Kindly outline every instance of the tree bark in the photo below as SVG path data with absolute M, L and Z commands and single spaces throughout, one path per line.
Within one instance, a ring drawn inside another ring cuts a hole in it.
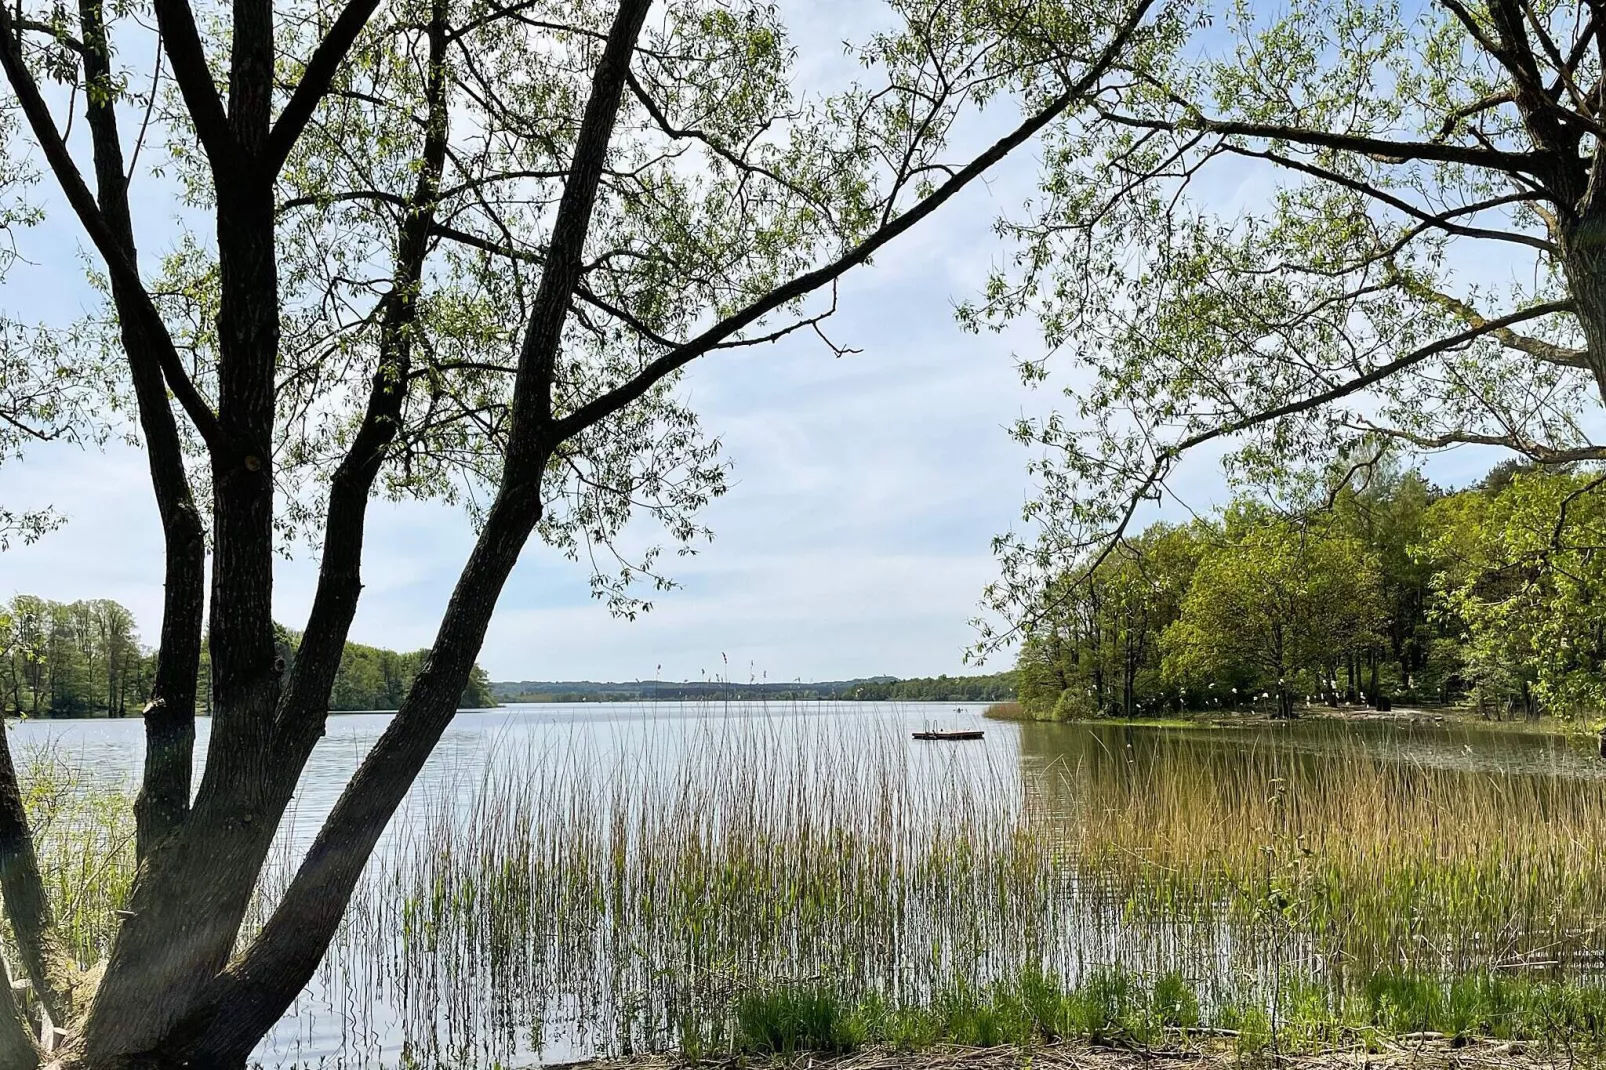
M 147 754 L 141 787 L 135 806 L 138 857 L 145 858 L 153 844 L 181 824 L 189 811 L 193 757 L 195 694 L 201 642 L 205 575 L 204 532 L 184 467 L 182 448 L 159 362 L 152 349 L 166 341 L 149 337 L 126 285 L 113 276 L 112 293 L 136 398 L 165 544 L 164 599 L 156 676 L 145 712 Z M 90 130 L 99 209 L 131 265 L 138 263 L 127 192 L 127 182 L 111 89 L 112 75 L 101 0 L 79 0 L 86 82 L 101 90 L 86 93 L 86 121 Z
M 340 921 L 352 891 L 383 830 L 453 717 L 501 589 L 540 514 L 539 483 L 505 489 L 492 507 L 481 536 L 457 586 L 429 657 L 397 714 L 343 792 L 274 913 L 240 961 L 223 974 L 199 1001 L 199 1009 L 163 1036 L 163 1047 L 172 1057 L 200 1065 L 236 1066 L 312 977 Z
M 41 1051 L 34 1038 L 32 1028 L 13 989 L 11 971 L 0 956 L 0 1070 L 37 1070 L 41 1060 Z
M 1574 303 L 1576 315 L 1586 341 L 1586 359 L 1602 400 L 1606 403 L 1606 212 L 1596 210 L 1589 212 L 1562 228 L 1561 245 L 1564 271 Z

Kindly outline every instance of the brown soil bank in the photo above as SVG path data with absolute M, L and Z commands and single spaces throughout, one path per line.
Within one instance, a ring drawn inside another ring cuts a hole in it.
M 1369 1051 L 1361 1047 L 1317 1053 L 1281 1054 L 1267 1050 L 1246 1054 L 1223 1044 L 1169 1051 L 1119 1049 L 1068 1043 L 1030 1047 L 940 1048 L 912 1051 L 866 1049 L 843 1055 L 809 1052 L 788 1056 L 728 1056 L 690 1060 L 668 1055 L 550 1065 L 545 1070 L 1225 1070 L 1240 1067 L 1285 1067 L 1297 1070 L 1386 1070 L 1390 1068 L 1421 1070 L 1470 1070 L 1500 1067 L 1540 1070 L 1568 1067 L 1606 1067 L 1602 1054 L 1540 1049 L 1514 1042 L 1472 1041 L 1458 1047 L 1436 1033 L 1372 1041 Z

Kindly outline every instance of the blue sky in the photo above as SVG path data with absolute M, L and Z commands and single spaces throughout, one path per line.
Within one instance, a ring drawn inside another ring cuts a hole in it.
M 585 569 L 532 542 L 502 597 L 480 660 L 495 679 L 697 679 L 702 673 L 781 680 L 972 672 L 961 663 L 982 587 L 996 574 L 989 540 L 1015 523 L 1029 493 L 1025 452 L 1004 431 L 1022 412 L 1044 411 L 1053 397 L 1020 385 L 1010 355 L 1036 345 L 1030 330 L 978 337 L 959 330 L 952 313 L 1005 253 L 990 224 L 1028 189 L 1037 160 L 1027 155 L 968 192 L 872 266 L 848 277 L 831 336 L 863 351 L 840 359 L 802 337 L 754 351 L 714 356 L 695 365 L 681 386 L 734 465 L 731 492 L 703 514 L 717 537 L 698 557 L 668 562 L 682 588 L 658 597 L 655 610 L 633 622 L 613 619 L 589 594 Z M 111 597 L 132 608 L 147 636 L 155 634 L 161 598 L 160 535 L 141 453 L 118 444 L 103 451 L 49 445 L 0 468 L 0 504 L 15 509 L 54 505 L 69 523 L 40 542 L 0 554 L 0 597 L 23 591 L 55 599 Z M 467 519 L 449 506 L 375 504 L 365 562 L 366 590 L 351 638 L 398 649 L 426 646 L 472 540 Z M 56 211 L 51 222 L 25 237 L 24 263 L 3 283 L 5 308 L 64 322 L 96 300 L 82 281 L 77 225 Z M 801 4 L 795 25 L 805 79 L 840 67 L 842 38 L 855 35 L 864 4 Z M 281 565 L 274 594 L 277 617 L 298 627 L 310 602 L 315 564 L 305 550 Z M 1208 509 L 1226 494 L 1213 455 L 1199 455 L 1173 481 L 1173 489 L 1197 509 Z M 1492 460 L 1461 454 L 1432 462 L 1429 473 L 1445 483 L 1465 483 Z M 149 253 L 162 248 L 161 236 L 145 231 L 141 242 Z M 147 203 L 146 219 L 163 219 L 160 203 Z

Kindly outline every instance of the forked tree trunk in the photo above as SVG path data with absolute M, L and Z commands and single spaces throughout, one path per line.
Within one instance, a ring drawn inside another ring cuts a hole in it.
M 8 7 L 0 4 L 0 62 L 61 189 L 106 263 L 166 534 L 167 586 L 155 696 L 146 713 L 148 757 L 139 803 L 139 871 L 104 977 L 63 1065 L 88 1070 L 175 1066 L 235 1069 L 313 975 L 379 836 L 455 712 L 502 587 L 542 513 L 542 478 L 554 449 L 636 403 L 686 364 L 863 263 L 1048 126 L 1100 79 L 1142 23 L 1150 0 L 1139 0 L 1084 73 L 929 193 L 822 266 L 802 272 L 649 361 L 633 375 L 564 412 L 554 403 L 559 352 L 632 55 L 652 0 L 620 0 L 593 75 L 518 358 L 500 487 L 431 648 L 400 709 L 339 799 L 273 915 L 238 960 L 229 964 L 244 912 L 289 798 L 324 724 L 330 691 L 361 589 L 361 555 L 367 500 L 396 430 L 406 389 L 412 320 L 445 149 L 446 103 L 439 82 L 447 38 L 444 3 L 431 5 L 429 120 L 418 184 L 400 229 L 393 289 L 379 307 L 380 354 L 364 419 L 330 485 L 318 586 L 298 657 L 285 678 L 272 641 L 273 448 L 280 302 L 274 228 L 274 179 L 379 1 L 351 0 L 333 20 L 275 120 L 276 56 L 272 0 L 232 0 L 226 106 L 186 0 L 156 0 L 161 41 L 214 182 L 219 289 L 215 410 L 197 388 L 139 274 L 99 0 L 79 0 L 96 191 L 83 180 L 28 67 Z M 205 551 L 172 409 L 177 403 L 206 447 L 212 481 L 210 652 L 205 700 L 214 717 L 206 770 L 191 805 L 190 772 Z M 0 765 L 0 879 L 12 918 L 49 920 L 41 893 L 29 908 L 38 873 L 9 758 Z M 36 1059 L 6 1003 L 0 993 L 0 1070 L 27 1070 Z M 46 944 L 23 939 L 44 993 L 54 993 Z

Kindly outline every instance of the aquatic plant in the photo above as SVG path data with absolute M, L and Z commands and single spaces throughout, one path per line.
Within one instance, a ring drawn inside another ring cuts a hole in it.
M 1466 977 L 1487 978 L 1488 999 L 1512 999 L 1503 970 L 1565 982 L 1595 961 L 1606 904 L 1606 804 L 1595 783 L 1556 771 L 1500 775 L 1418 763 L 1352 738 L 1322 747 L 1169 733 L 1135 749 L 1088 749 L 1077 763 L 1019 764 L 987 748 L 909 751 L 899 730 L 836 736 L 780 717 L 754 722 L 713 720 L 682 736 L 669 732 L 629 753 L 598 753 L 579 738 L 511 759 L 406 814 L 330 962 L 388 991 L 418 1049 L 501 1058 L 530 1043 L 529 1026 L 577 1051 L 832 1049 L 866 1037 L 899 1044 L 1057 1034 L 1140 1043 L 1203 1022 L 1233 1021 L 1245 1045 L 1329 1041 L 1336 1030 L 1403 1028 L 1408 1019 L 1509 1021 L 1464 1009 Z M 1363 1000 L 1378 977 L 1415 977 L 1424 994 L 1448 984 L 1442 1012 L 1420 999 Z M 1033 996 L 1027 976 L 1057 979 Z

